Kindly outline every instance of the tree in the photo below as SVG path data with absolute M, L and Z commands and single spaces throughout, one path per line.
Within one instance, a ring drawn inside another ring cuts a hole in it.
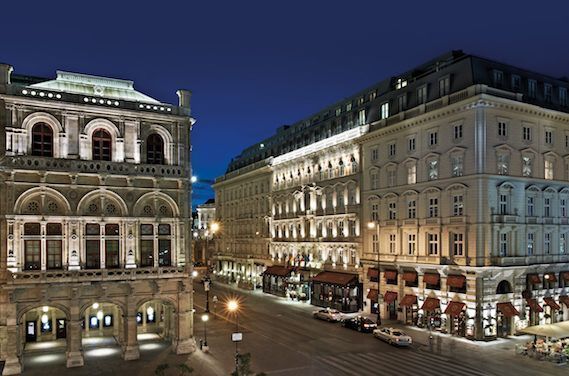
M 251 368 L 251 353 L 247 353 L 243 354 L 237 354 L 237 371 L 233 371 L 230 376 L 253 376 L 254 374 Z M 265 376 L 265 373 L 258 373 L 254 376 Z
M 181 376 L 188 375 L 193 372 L 193 369 L 187 365 L 183 363 L 182 364 L 178 364 L 175 368 L 173 368 L 171 372 L 167 371 L 170 370 L 170 366 L 168 364 L 164 363 L 157 366 L 155 370 L 155 374 L 158 376 L 174 375 Z

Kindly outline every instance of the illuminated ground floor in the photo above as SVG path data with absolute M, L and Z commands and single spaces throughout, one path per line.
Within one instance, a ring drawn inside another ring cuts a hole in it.
M 366 313 L 377 314 L 378 308 L 382 319 L 398 320 L 406 324 L 477 340 L 489 340 L 516 334 L 519 330 L 528 326 L 569 320 L 569 272 L 560 265 L 552 264 L 529 267 L 489 267 L 481 268 L 428 265 L 413 265 L 382 263 L 378 271 L 377 265 L 372 262 L 365 265 L 364 290 L 364 309 Z

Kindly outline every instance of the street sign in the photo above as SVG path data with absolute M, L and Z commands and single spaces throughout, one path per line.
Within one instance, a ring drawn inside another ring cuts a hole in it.
M 210 289 L 210 282 L 208 281 L 204 281 L 204 289 L 205 291 L 209 291 Z
M 235 342 L 241 342 L 243 337 L 243 334 L 241 333 L 232 333 L 232 341 Z

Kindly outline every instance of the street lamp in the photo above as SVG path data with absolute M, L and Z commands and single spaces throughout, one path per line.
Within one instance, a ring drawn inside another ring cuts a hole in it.
M 207 351 L 208 346 L 207 343 L 207 322 L 209 319 L 209 318 L 208 314 L 203 314 L 201 318 L 203 323 L 204 323 L 204 346 Z
M 238 335 L 239 331 L 239 325 L 238 316 L 239 304 L 237 300 L 232 299 L 227 302 L 227 310 L 231 313 L 235 313 L 236 321 L 236 330 L 235 334 Z M 238 351 L 238 342 L 239 342 L 238 338 L 233 338 L 233 336 L 232 335 L 232 339 L 235 343 L 236 352 L 235 353 L 235 374 L 237 375 L 239 374 L 238 367 L 239 354 Z
M 381 325 L 381 304 L 380 281 L 381 281 L 380 274 L 380 261 L 379 238 L 379 222 L 368 222 L 368 229 L 376 229 L 376 237 L 377 245 L 376 249 L 377 253 L 377 269 L 378 273 L 377 280 L 377 289 L 378 293 L 377 298 L 377 326 Z M 376 244 L 372 239 L 372 249 Z

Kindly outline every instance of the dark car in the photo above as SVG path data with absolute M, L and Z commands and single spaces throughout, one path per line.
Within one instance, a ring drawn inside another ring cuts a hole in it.
M 346 319 L 342 321 L 342 326 L 355 330 L 362 332 L 374 332 L 372 331 L 378 327 L 375 322 L 367 318 L 361 316 L 357 316 L 352 318 Z

